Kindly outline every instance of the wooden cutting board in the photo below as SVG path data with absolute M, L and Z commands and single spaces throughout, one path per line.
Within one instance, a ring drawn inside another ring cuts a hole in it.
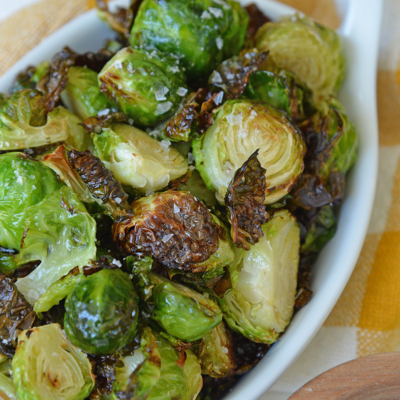
M 357 359 L 338 366 L 316 377 L 301 388 L 288 399 L 291 400 L 393 400 L 400 399 L 400 352 L 393 352 L 373 355 Z

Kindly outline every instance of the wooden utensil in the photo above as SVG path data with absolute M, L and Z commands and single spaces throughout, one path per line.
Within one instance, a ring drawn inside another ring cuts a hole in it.
M 323 373 L 306 384 L 290 397 L 289 400 L 379 400 L 393 400 L 400 399 L 400 352 L 392 352 L 363 357 L 338 366 Z

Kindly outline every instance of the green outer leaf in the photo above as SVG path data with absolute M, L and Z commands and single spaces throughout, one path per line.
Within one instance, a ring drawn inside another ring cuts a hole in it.
M 19 337 L 18 347 L 12 362 L 13 378 L 18 400 L 47 400 L 51 399 L 64 400 L 83 400 L 90 394 L 94 387 L 94 377 L 91 371 L 91 365 L 86 355 L 70 343 L 64 335 L 59 324 L 50 324 L 22 332 Z
M 8 255 L 0 254 L 0 271 L 5 274 L 7 275 L 12 273 L 18 267 L 15 263 L 13 256 Z
M 69 294 L 73 289 L 75 285 L 80 283 L 84 278 L 84 276 L 80 274 L 78 275 L 69 274 L 56 282 L 51 285 L 44 294 L 40 296 L 40 297 L 34 306 L 34 311 L 37 313 L 41 313 L 45 312 L 49 310 L 54 306 L 59 304 L 59 302 L 69 295 Z
M 65 186 L 49 195 L 40 203 L 29 208 L 26 215 L 25 228 L 27 232 L 22 244 L 21 251 L 15 258 L 16 264 L 20 266 L 33 261 L 41 261 L 40 266 L 24 278 L 18 280 L 16 285 L 19 290 L 31 304 L 35 303 L 39 298 L 51 285 L 69 272 L 73 267 L 87 265 L 89 261 L 95 258 L 96 250 L 95 242 L 96 238 L 96 222 L 87 212 L 84 206 L 70 189 Z
M 208 0 L 178 0 L 171 2 L 160 2 L 156 0 L 145 0 L 140 7 L 131 32 L 130 42 L 133 47 L 138 46 L 149 49 L 156 48 L 164 52 L 175 54 L 185 68 L 189 80 L 200 80 L 208 78 L 210 74 L 223 60 L 239 53 L 244 41 L 249 18 L 244 9 L 235 1 L 227 0 L 223 6 L 220 1 Z M 209 12 L 210 8 L 215 12 Z
M 92 116 L 97 116 L 98 112 L 106 109 L 110 107 L 107 98 L 102 94 L 98 85 L 97 76 L 96 72 L 88 68 L 75 66 L 68 69 L 68 81 L 65 88 L 61 94 L 61 98 L 64 104 L 74 113 L 83 120 L 84 120 Z
M 202 136 L 193 140 L 192 144 L 192 148 L 193 154 L 195 158 L 196 168 L 199 173 L 200 173 L 201 177 L 206 185 L 207 189 L 211 191 L 215 191 L 214 186 L 211 179 L 208 175 L 205 169 L 205 161 L 204 152 L 202 148 L 205 136 L 206 135 L 202 135 Z
M 275 73 L 282 69 L 292 72 L 297 76 L 313 90 L 316 101 L 336 93 L 339 89 L 344 78 L 345 64 L 344 53 L 340 39 L 336 32 L 315 22 L 310 17 L 297 15 L 285 18 L 278 22 L 268 22 L 257 32 L 255 45 L 259 51 L 270 51 L 269 60 L 270 67 Z
M 127 275 L 118 269 L 103 269 L 76 284 L 68 296 L 65 305 L 64 329 L 71 342 L 86 352 L 91 354 L 102 355 L 114 353 L 133 340 L 136 333 L 138 318 L 138 298 L 132 283 Z
M 275 342 L 288 325 L 292 316 L 294 308 L 299 260 L 300 230 L 294 217 L 287 210 L 282 210 L 275 213 L 274 217 L 262 226 L 264 235 L 257 244 L 251 247 L 250 251 L 239 250 L 234 263 L 229 269 L 232 284 L 232 288 L 225 292 L 223 299 L 219 299 L 219 303 L 224 314 L 225 320 L 232 329 L 253 341 L 271 344 Z
M 167 333 L 177 338 L 187 342 L 195 341 L 201 338 L 222 321 L 222 314 L 217 304 L 195 291 L 187 287 L 164 278 L 153 273 L 150 273 L 151 282 L 155 285 L 152 291 L 151 301 L 155 303 L 151 318 L 157 322 Z
M 53 171 L 39 162 L 29 159 L 24 153 L 7 153 L 0 156 L 0 246 L 20 250 L 21 241 L 24 231 L 24 226 L 25 220 L 29 207 L 37 204 L 42 201 L 45 197 L 61 187 Z

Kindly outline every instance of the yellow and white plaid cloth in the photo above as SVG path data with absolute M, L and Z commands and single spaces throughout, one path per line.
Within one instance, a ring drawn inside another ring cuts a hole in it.
M 380 157 L 377 193 L 371 222 L 362 253 L 349 282 L 337 304 L 322 328 L 306 350 L 262 399 L 267 400 L 286 400 L 292 393 L 309 380 L 332 367 L 357 357 L 376 353 L 400 350 L 400 0 L 383 0 L 384 7 L 378 77 L 378 101 L 380 144 Z M 93 7 L 95 0 L 0 0 L 0 76 L 23 55 L 69 20 Z M 339 26 L 349 0 L 282 0 L 286 3 L 310 15 L 320 22 L 334 28 Z

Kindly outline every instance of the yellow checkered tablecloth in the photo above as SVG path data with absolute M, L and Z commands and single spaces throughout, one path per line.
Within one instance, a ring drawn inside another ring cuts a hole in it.
M 263 398 L 263 400 L 278 400 L 285 399 L 304 383 L 331 367 L 359 356 L 400 349 L 400 77 L 400 0 L 383 0 L 385 4 L 378 77 L 378 101 L 380 144 L 380 158 L 377 194 L 371 223 L 362 253 L 351 278 L 339 301 L 318 334 L 304 353 Z M 30 5 L 10 15 L 0 23 L 0 75 L 13 65 L 20 57 L 65 23 L 93 6 L 94 0 L 26 0 Z M 320 22 L 335 28 L 339 26 L 348 0 L 283 0 L 288 4 L 310 15 Z M 2 8 L 16 0 L 0 0 Z

